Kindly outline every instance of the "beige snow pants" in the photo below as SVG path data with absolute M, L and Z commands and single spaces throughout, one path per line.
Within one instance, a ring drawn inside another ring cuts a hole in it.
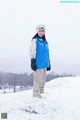
M 36 97 L 40 95 L 40 93 L 44 93 L 44 88 L 46 80 L 46 68 L 42 68 L 44 69 L 37 69 L 34 73 L 34 77 L 33 90 L 33 97 Z

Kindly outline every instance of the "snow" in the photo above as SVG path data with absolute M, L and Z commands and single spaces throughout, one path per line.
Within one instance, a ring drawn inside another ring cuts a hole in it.
M 33 98 L 32 93 L 32 88 L 31 90 L 21 91 L 23 92 L 10 93 L 4 94 L 0 94 L 0 114 L 3 113 L 7 113 L 8 115 L 8 119 L 6 120 L 79 120 L 80 118 L 80 76 L 75 76 L 77 77 L 65 77 L 59 78 L 52 80 L 51 81 L 46 83 L 45 88 L 45 93 L 42 94 L 42 99 L 38 98 Z

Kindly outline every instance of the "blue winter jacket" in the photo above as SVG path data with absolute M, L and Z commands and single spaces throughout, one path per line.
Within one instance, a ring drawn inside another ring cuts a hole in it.
M 36 37 L 36 46 L 37 44 L 36 51 L 36 63 L 37 69 L 45 68 L 49 67 L 49 55 L 48 42 L 47 41 L 42 39 L 38 37 Z

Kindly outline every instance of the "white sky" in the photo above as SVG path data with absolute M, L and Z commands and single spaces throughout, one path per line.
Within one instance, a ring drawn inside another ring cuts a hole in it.
M 29 53 L 28 52 L 29 47 L 31 38 L 33 37 L 36 32 L 35 30 L 38 24 L 44 24 L 46 27 L 46 36 L 48 43 L 49 41 L 50 54 L 51 60 L 59 61 L 65 64 L 80 64 L 80 19 L 80 3 L 71 3 L 73 4 L 60 3 L 60 0 L 50 0 L 52 1 L 46 0 L 0 0 L 0 58 L 18 56 L 28 56 Z

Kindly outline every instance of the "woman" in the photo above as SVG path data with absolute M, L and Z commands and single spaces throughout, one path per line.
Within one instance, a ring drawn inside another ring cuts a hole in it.
M 37 97 L 42 98 L 41 93 L 44 93 L 44 89 L 46 78 L 46 71 L 50 70 L 51 68 L 49 56 L 49 52 L 48 43 L 45 37 L 45 26 L 43 25 L 39 25 L 37 28 L 37 32 L 35 36 L 32 38 L 31 43 L 30 50 L 31 64 L 31 68 L 34 72 L 34 77 L 33 92 L 33 97 Z

